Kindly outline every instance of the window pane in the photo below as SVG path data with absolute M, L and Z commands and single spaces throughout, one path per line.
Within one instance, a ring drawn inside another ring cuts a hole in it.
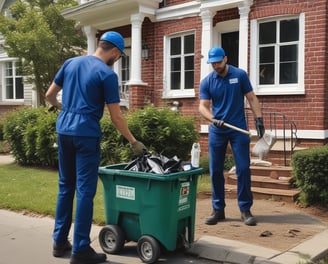
M 275 54 L 274 49 L 274 47 L 266 47 L 264 48 L 260 48 L 260 64 L 267 63 L 273 63 L 274 61 Z
M 260 65 L 260 75 L 259 73 L 260 78 L 259 83 L 262 84 L 274 84 L 274 75 L 275 77 L 274 68 L 274 64 L 263 64 L 265 65 Z
M 280 21 L 280 42 L 285 42 L 298 41 L 299 39 L 299 20 L 297 19 L 293 19 L 291 20 L 286 20 Z
M 6 78 L 5 82 L 6 88 L 6 99 L 14 99 L 13 90 L 13 79 L 9 78 Z
M 185 70 L 194 70 L 194 56 L 188 56 L 186 57 L 185 58 Z
M 189 71 L 185 72 L 185 89 L 193 89 L 194 87 L 194 71 Z
M 298 59 L 298 55 L 297 57 L 298 51 L 297 45 L 289 45 L 287 46 L 281 46 L 280 49 L 280 62 L 296 62 Z
M 295 62 L 293 63 L 281 63 L 280 66 L 280 84 L 285 84 L 296 83 L 298 82 L 297 69 L 297 63 Z
M 265 44 L 276 43 L 276 23 L 274 20 L 273 22 L 261 23 L 259 26 L 259 44 Z
M 5 70 L 5 74 L 7 77 L 12 76 L 13 76 L 13 73 L 12 62 L 6 62 L 5 67 L 6 67 Z
M 171 52 L 170 50 L 171 55 L 177 55 L 181 54 L 181 38 L 179 37 L 175 38 L 172 38 L 170 42 L 170 44 Z
M 180 88 L 181 76 L 180 72 L 172 72 L 171 75 L 171 89 L 174 90 L 179 90 Z
M 194 35 L 189 35 L 184 37 L 184 54 L 193 53 L 194 53 Z
M 21 76 L 20 78 L 16 78 L 15 81 L 15 85 L 16 91 L 15 89 L 16 94 L 16 98 L 14 99 L 24 99 L 24 93 L 23 80 Z
M 172 58 L 171 61 L 171 71 L 181 71 L 181 58 Z

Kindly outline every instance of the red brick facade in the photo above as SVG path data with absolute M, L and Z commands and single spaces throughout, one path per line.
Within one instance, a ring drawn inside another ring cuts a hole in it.
M 323 0 L 316 1 L 294 0 L 287 1 L 271 0 L 254 1 L 249 14 L 249 20 L 284 15 L 305 13 L 305 70 L 304 75 L 305 95 L 276 95 L 258 96 L 265 116 L 270 112 L 276 112 L 284 114 L 286 118 L 295 122 L 298 130 L 317 130 L 326 131 L 328 127 L 328 99 L 327 48 L 328 30 L 327 1 Z M 198 114 L 201 48 L 202 35 L 202 23 L 200 15 L 173 20 L 153 23 L 147 17 L 143 23 L 142 34 L 150 49 L 149 60 L 142 62 L 142 80 L 149 85 L 145 87 L 132 87 L 132 106 L 141 107 L 143 103 L 152 103 L 158 107 L 170 105 L 172 99 L 163 99 L 163 70 L 164 36 L 189 30 L 195 30 L 195 98 L 182 98 L 174 99 L 181 103 L 180 112 L 185 115 L 194 117 L 198 128 L 206 123 Z M 238 8 L 218 11 L 213 19 L 213 26 L 220 22 L 239 18 Z M 305 145 L 321 145 L 327 143 L 327 138 L 323 140 L 302 140 L 301 143 Z M 206 152 L 207 146 L 207 134 L 200 136 L 202 147 Z M 166 1 L 167 6 L 190 2 L 188 1 L 172 1 Z M 249 111 L 248 116 L 250 128 L 255 129 L 252 115 Z

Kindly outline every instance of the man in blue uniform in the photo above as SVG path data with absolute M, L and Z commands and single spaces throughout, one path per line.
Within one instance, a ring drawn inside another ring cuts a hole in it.
M 246 130 L 247 128 L 244 109 L 244 96 L 247 99 L 254 114 L 258 136 L 262 137 L 265 131 L 259 101 L 254 93 L 247 74 L 243 70 L 227 64 L 227 58 L 224 51 L 221 47 L 218 46 L 211 48 L 208 54 L 208 63 L 211 63 L 214 70 L 200 82 L 200 98 L 199 111 L 201 115 L 212 123 L 209 127 L 209 137 L 208 141 L 210 161 L 210 174 L 212 185 L 212 202 L 213 212 L 206 220 L 205 224 L 212 225 L 216 224 L 221 220 L 225 220 L 225 211 L 224 166 L 227 144 L 230 142 L 236 166 L 237 183 L 238 203 L 242 219 L 246 225 L 256 225 L 256 221 L 250 210 L 253 203 L 253 199 L 251 191 L 250 158 L 250 137 L 238 131 L 233 130 L 224 126 L 224 122 Z
M 120 110 L 120 100 L 117 74 L 110 68 L 124 53 L 124 38 L 117 32 L 110 31 L 103 34 L 93 55 L 73 58 L 66 61 L 56 75 L 46 94 L 46 100 L 52 105 L 61 110 L 56 123 L 56 130 L 58 134 L 59 174 L 59 188 L 53 237 L 54 241 L 53 252 L 54 257 L 62 257 L 66 251 L 72 250 L 70 264 L 90 264 L 101 263 L 106 260 L 106 254 L 97 253 L 91 248 L 90 233 L 93 215 L 93 200 L 96 192 L 98 177 L 98 169 L 100 161 L 100 144 L 101 136 L 100 119 L 102 118 L 105 105 L 106 105 L 113 123 L 118 130 L 129 142 L 135 154 L 140 155 L 146 150 L 145 146 L 134 138 L 128 127 L 127 123 Z M 68 240 L 68 236 L 72 220 L 73 200 L 76 193 L 76 211 L 74 224 L 73 247 Z M 57 99 L 57 94 L 62 89 L 62 106 Z

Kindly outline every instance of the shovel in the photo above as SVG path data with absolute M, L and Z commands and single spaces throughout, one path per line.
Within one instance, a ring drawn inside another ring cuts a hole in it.
M 269 151 L 275 142 L 276 141 L 274 137 L 270 134 L 272 133 L 264 133 L 263 137 L 256 143 L 252 150 L 252 153 L 257 156 L 258 156 L 260 160 L 263 160 L 264 157 Z M 245 130 L 235 126 L 228 123 L 224 123 L 223 125 L 227 127 L 240 132 L 248 135 L 251 136 L 251 132 L 247 130 Z

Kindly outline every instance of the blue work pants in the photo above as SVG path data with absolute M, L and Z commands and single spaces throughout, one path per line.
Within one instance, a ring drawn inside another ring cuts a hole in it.
M 209 131 L 209 140 L 210 170 L 210 174 L 212 186 L 212 205 L 214 210 L 222 210 L 226 207 L 225 200 L 225 193 L 224 164 L 228 142 L 230 142 L 236 167 L 238 205 L 241 212 L 249 210 L 253 203 L 253 199 L 251 191 L 250 159 L 250 137 L 247 135 L 240 132 L 229 129 L 220 129 L 210 124 Z
M 98 170 L 100 159 L 100 138 L 96 137 L 83 137 L 62 135 L 58 134 L 58 141 L 59 167 L 59 188 L 56 211 L 54 232 L 53 237 L 55 244 L 62 244 L 67 241 L 72 221 L 73 203 L 75 193 L 76 195 L 76 207 L 74 224 L 73 245 L 72 252 L 80 252 L 86 250 L 90 244 L 90 234 L 93 216 L 93 200 L 96 193 L 98 178 Z

